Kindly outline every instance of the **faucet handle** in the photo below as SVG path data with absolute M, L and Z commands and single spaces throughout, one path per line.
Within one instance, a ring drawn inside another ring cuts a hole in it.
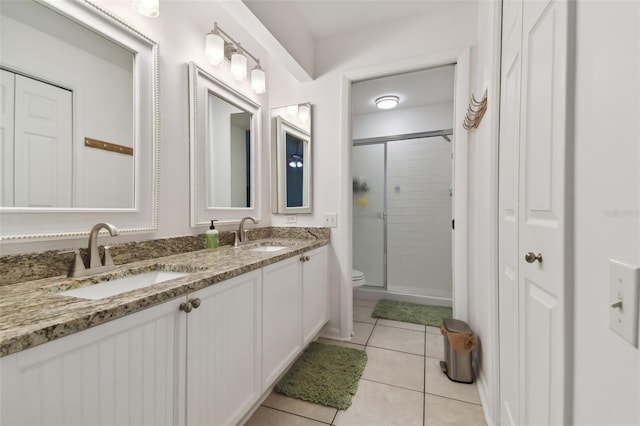
M 232 231 L 234 235 L 234 248 L 238 248 L 240 243 L 238 233 L 237 231 Z
M 72 263 L 67 276 L 70 277 L 74 277 L 80 272 L 85 270 L 85 266 L 79 250 L 78 248 L 63 251 L 59 251 L 58 254 L 62 254 L 73 253 L 75 254 L 73 263 Z
M 114 265 L 110 251 L 111 247 L 109 246 L 104 246 L 104 252 L 102 260 L 102 265 L 105 266 L 110 266 Z

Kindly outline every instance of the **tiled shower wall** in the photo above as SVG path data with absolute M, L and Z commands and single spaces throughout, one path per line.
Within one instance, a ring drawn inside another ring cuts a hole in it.
M 389 142 L 387 150 L 387 202 L 388 208 L 387 231 L 387 287 L 391 291 L 448 298 L 452 297 L 452 232 L 451 228 L 452 210 L 451 182 L 452 176 L 452 144 L 440 136 L 406 141 Z

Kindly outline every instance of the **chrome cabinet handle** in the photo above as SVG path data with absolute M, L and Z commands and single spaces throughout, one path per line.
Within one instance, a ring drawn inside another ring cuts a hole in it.
M 179 306 L 179 310 L 181 311 L 185 311 L 183 312 L 188 313 L 192 311 L 193 307 L 190 300 L 189 302 L 181 303 Z
M 528 252 L 527 254 L 526 252 L 525 258 L 526 262 L 530 263 L 534 263 L 536 261 L 542 263 L 542 255 L 543 254 L 539 253 L 537 255 L 532 252 Z
M 196 299 L 191 299 L 189 302 L 192 306 L 195 309 L 199 308 L 200 304 L 201 306 L 201 300 L 198 298 L 194 298 Z

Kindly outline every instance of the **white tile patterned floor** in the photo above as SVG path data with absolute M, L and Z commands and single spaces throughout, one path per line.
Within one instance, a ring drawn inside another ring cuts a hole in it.
M 302 425 L 371 426 L 375 425 L 394 426 L 486 425 L 476 385 L 455 383 L 449 380 L 440 370 L 439 363 L 443 356 L 443 339 L 438 328 L 387 320 L 370 318 L 376 302 L 356 299 L 354 303 L 354 335 L 351 342 L 340 342 L 320 338 L 319 342 L 346 346 L 367 351 L 368 362 L 351 405 L 347 410 L 339 410 L 290 398 L 274 393 L 270 395 L 247 422 L 246 426 L 293 426 Z

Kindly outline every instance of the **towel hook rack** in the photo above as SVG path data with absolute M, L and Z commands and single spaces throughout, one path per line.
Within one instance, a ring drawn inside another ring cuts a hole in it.
M 473 93 L 471 97 L 463 125 L 463 127 L 467 130 L 478 127 L 486 111 L 487 107 L 487 89 L 485 89 L 482 99 L 478 101 Z

